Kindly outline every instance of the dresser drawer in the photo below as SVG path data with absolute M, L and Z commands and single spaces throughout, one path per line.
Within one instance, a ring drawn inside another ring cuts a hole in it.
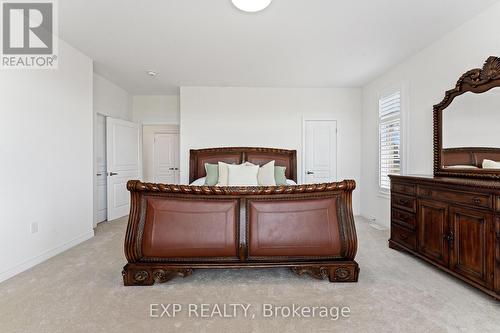
M 493 199 L 491 195 L 484 194 L 453 191 L 440 190 L 426 187 L 418 187 L 418 195 L 422 197 L 437 199 L 444 201 L 451 201 L 454 203 L 458 203 L 468 205 L 474 207 L 486 208 L 493 209 Z
M 403 210 L 408 211 L 415 213 L 416 211 L 416 200 L 414 197 L 398 194 L 393 193 L 391 197 L 391 202 L 392 206 Z
M 391 214 L 391 222 L 400 224 L 410 229 L 414 230 L 416 226 L 416 218 L 415 214 L 397 209 L 392 209 Z
M 416 185 L 412 184 L 398 183 L 392 183 L 391 187 L 391 191 L 393 192 L 410 195 L 415 195 L 416 193 Z
M 393 223 L 392 225 L 391 223 L 391 240 L 395 242 L 412 250 L 416 250 L 416 233 L 413 231 Z

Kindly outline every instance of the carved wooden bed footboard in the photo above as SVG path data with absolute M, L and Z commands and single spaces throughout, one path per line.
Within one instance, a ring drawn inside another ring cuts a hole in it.
M 156 282 L 165 282 L 177 276 L 189 276 L 194 269 L 260 267 L 288 267 L 298 275 L 306 274 L 319 279 L 329 278 L 330 282 L 357 282 L 359 269 L 354 259 L 357 251 L 357 240 L 352 210 L 352 192 L 356 186 L 353 180 L 335 183 L 289 186 L 259 187 L 219 187 L 174 185 L 143 183 L 139 181 L 129 181 L 127 187 L 131 194 L 131 210 L 125 240 L 125 254 L 128 261 L 122 272 L 125 285 L 151 285 Z

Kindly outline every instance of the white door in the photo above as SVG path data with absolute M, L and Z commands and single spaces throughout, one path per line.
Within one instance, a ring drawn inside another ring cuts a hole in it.
M 126 188 L 126 184 L 128 180 L 139 179 L 140 163 L 140 130 L 139 125 L 135 123 L 108 117 L 106 122 L 107 174 L 107 219 L 110 221 L 129 214 L 130 204 L 130 195 Z
M 98 114 L 96 122 L 96 136 L 95 134 L 96 142 L 95 146 L 96 154 L 96 202 L 95 200 L 96 207 L 94 225 L 107 219 L 107 184 L 106 153 L 106 120 L 105 116 Z
M 337 179 L 337 124 L 335 120 L 305 120 L 305 133 L 304 172 L 304 179 L 306 183 L 320 183 L 336 181 Z
M 179 134 L 167 134 L 155 133 L 154 138 L 153 166 L 154 170 L 154 182 L 160 183 L 179 184 Z

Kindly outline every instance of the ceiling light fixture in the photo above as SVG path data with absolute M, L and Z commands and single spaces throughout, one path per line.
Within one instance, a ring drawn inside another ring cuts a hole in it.
M 145 72 L 147 73 L 146 74 L 151 77 L 154 77 L 158 75 L 158 73 L 154 71 L 150 70 L 149 70 Z
M 234 6 L 240 10 L 246 12 L 258 12 L 263 10 L 269 6 L 272 0 L 231 0 Z

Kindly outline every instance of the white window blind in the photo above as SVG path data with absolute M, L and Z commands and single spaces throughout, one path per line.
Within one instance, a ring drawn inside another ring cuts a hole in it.
M 381 190 L 385 191 L 390 189 L 390 183 L 389 174 L 400 174 L 401 168 L 401 93 L 398 91 L 379 100 L 379 184 Z

